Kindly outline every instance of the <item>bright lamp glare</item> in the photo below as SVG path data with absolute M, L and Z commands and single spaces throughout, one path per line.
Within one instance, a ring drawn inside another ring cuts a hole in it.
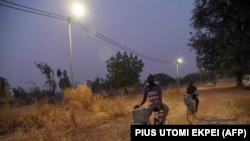
M 80 16 L 84 14 L 85 12 L 85 8 L 83 7 L 84 6 L 78 3 L 74 3 L 74 5 L 73 10 L 75 15 Z
M 179 63 L 183 62 L 182 61 L 182 59 L 180 58 L 176 61 Z

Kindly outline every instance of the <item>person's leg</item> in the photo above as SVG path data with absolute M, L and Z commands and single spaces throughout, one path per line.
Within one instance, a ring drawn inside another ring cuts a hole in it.
M 162 123 L 165 124 L 166 118 L 168 114 L 169 110 L 169 107 L 164 103 L 162 103 L 163 113 L 163 118 L 161 119 L 163 119 Z
M 196 113 L 198 110 L 199 100 L 197 96 L 195 98 L 196 104 L 196 108 L 195 106 Z
M 149 122 L 150 117 L 152 114 L 157 105 L 155 104 L 151 104 L 149 107 L 149 112 L 147 120 L 148 119 Z

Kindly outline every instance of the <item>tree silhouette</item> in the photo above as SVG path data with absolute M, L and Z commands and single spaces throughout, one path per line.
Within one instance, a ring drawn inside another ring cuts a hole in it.
M 109 83 L 113 88 L 118 88 L 122 87 L 126 88 L 126 86 L 129 86 L 135 84 L 139 82 L 140 74 L 141 73 L 144 66 L 144 64 L 142 60 L 138 59 L 137 55 L 133 55 L 132 53 L 128 54 L 127 55 L 127 52 L 120 53 L 122 52 L 117 52 L 116 56 L 112 56 L 108 61 L 107 59 L 107 68 L 108 74 L 106 75 L 107 79 L 107 82 L 105 83 Z
M 44 76 L 45 74 L 46 79 L 47 79 L 45 83 L 46 86 L 49 86 L 49 89 L 50 93 L 54 95 L 55 94 L 56 86 L 56 81 L 54 79 L 54 72 L 51 68 L 51 67 L 47 65 L 48 64 L 42 62 L 40 63 L 34 62 L 37 68 L 39 68 L 39 69 Z
M 59 81 L 59 86 L 62 91 L 66 89 L 67 88 L 71 88 L 71 84 L 69 80 L 69 77 L 67 76 L 67 72 L 65 69 L 62 73 L 61 69 L 57 69 L 57 76 L 60 80 Z
M 215 74 L 226 74 L 229 76 L 237 76 L 237 87 L 241 86 L 242 75 L 250 71 L 250 56 L 249 58 L 250 50 L 249 46 L 250 44 L 250 3 L 245 0 L 222 0 L 218 1 L 202 0 L 195 0 L 195 7 L 192 12 L 191 25 L 195 30 L 194 35 L 192 31 L 191 33 L 192 35 L 189 41 L 188 46 L 192 48 L 189 49 L 196 51 L 196 56 L 197 66 L 200 68 L 204 68 L 205 70 Z

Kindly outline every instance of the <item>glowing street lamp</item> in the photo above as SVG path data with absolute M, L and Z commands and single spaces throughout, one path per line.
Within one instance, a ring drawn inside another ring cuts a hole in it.
M 182 63 L 182 59 L 180 57 L 179 60 L 178 58 L 176 62 L 177 74 L 177 82 L 178 80 L 177 84 L 178 88 L 180 87 L 179 76 L 179 63 Z
M 81 17 L 85 14 L 86 14 L 86 9 L 83 4 L 82 4 L 75 2 L 73 6 L 73 11 L 74 15 L 78 16 L 78 17 L 82 16 Z
M 72 18 L 70 15 L 67 20 L 68 20 L 68 25 L 69 37 L 69 41 L 70 57 L 70 65 L 71 79 L 71 83 L 73 86 L 74 82 L 73 68 L 72 57 L 72 38 L 71 33 L 72 35 L 71 30 L 71 24 Z M 73 12 L 74 10 L 74 15 L 80 16 L 81 15 L 84 13 L 84 9 L 83 9 L 82 5 L 81 5 L 78 3 L 74 3 Z

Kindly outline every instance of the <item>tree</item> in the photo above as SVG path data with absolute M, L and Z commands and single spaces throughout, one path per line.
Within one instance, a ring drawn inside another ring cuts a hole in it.
M 93 93 L 97 93 L 101 91 L 103 88 L 104 83 L 104 79 L 98 76 L 97 76 L 94 81 L 88 80 L 87 81 L 87 85 L 92 89 Z
M 48 64 L 42 62 L 40 63 L 34 62 L 37 68 L 39 68 L 39 69 L 44 76 L 45 74 L 46 79 L 47 79 L 45 83 L 45 85 L 49 86 L 49 90 L 52 95 L 56 94 L 55 93 L 56 87 L 56 81 L 54 79 L 54 72 L 51 68 L 51 67 L 47 65 Z
M 62 91 L 66 89 L 67 88 L 71 88 L 71 84 L 69 80 L 69 77 L 67 76 L 67 72 L 65 69 L 62 73 L 61 69 L 57 69 L 57 76 L 60 80 L 59 81 L 59 86 Z
M 191 73 L 189 74 L 188 74 L 184 77 L 183 77 L 181 81 L 184 83 L 188 83 L 190 80 L 194 82 L 198 81 L 199 82 L 200 81 L 200 77 L 201 77 L 199 73 Z M 203 75 L 203 80 L 205 80 L 204 76 Z
M 2 77 L 0 77 L 0 97 L 5 97 L 6 95 L 6 88 L 10 87 L 9 86 L 7 79 L 6 79 Z
M 220 1 L 212 0 L 195 0 L 195 7 L 192 12 L 191 25 L 195 30 L 194 34 L 190 38 L 188 45 L 192 49 L 196 51 L 196 59 L 198 68 L 203 68 L 207 71 L 215 74 L 226 74 L 230 76 L 237 76 L 237 87 L 241 86 L 242 75 L 250 71 L 250 56 L 249 58 L 250 50 L 250 3 L 246 0 L 218 0 Z
M 154 78 L 156 82 L 157 81 L 163 86 L 168 86 L 169 83 L 174 83 L 174 79 L 167 74 L 163 73 L 156 73 L 158 74 L 154 74 Z M 146 79 L 145 81 L 147 81 Z
M 0 76 L 0 97 L 1 97 L 8 101 L 9 100 L 11 96 L 10 91 L 10 86 L 7 79 L 4 78 Z
M 121 52 L 117 52 L 116 56 L 112 56 L 108 61 L 107 59 L 107 68 L 108 74 L 106 75 L 108 83 L 114 88 L 124 87 L 129 86 L 135 84 L 139 82 L 140 74 L 141 73 L 144 66 L 144 65 L 143 61 L 137 58 L 137 55 L 133 55 L 132 53 L 128 54 L 125 52 L 123 52 L 123 55 Z
M 13 92 L 16 99 L 23 100 L 27 99 L 29 97 L 29 93 L 26 92 L 25 89 L 19 86 L 17 88 L 13 88 L 12 91 Z

